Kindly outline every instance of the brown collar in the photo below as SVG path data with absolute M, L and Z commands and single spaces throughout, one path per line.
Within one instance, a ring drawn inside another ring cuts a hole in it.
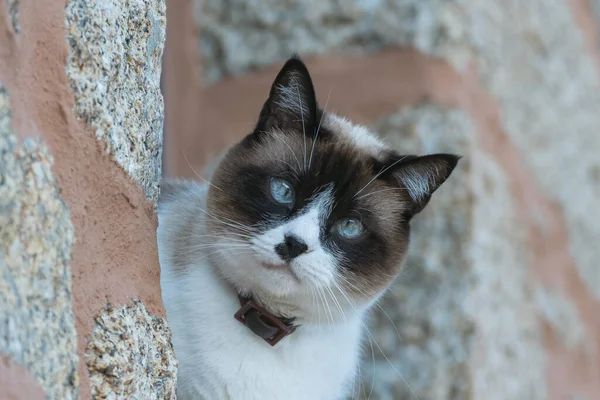
M 294 332 L 297 326 L 293 324 L 294 319 L 278 317 L 268 311 L 256 303 L 253 299 L 243 297 L 238 295 L 241 307 L 235 314 L 234 317 L 246 326 L 255 334 L 260 337 L 272 346 L 275 346 L 280 340 Z

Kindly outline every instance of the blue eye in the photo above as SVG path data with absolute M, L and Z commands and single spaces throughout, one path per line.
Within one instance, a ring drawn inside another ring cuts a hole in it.
M 279 203 L 284 204 L 289 204 L 293 203 L 294 199 L 294 191 L 292 185 L 287 181 L 283 179 L 279 178 L 271 178 L 270 183 L 270 188 L 273 199 Z
M 358 220 L 350 218 L 340 219 L 335 225 L 335 228 L 338 234 L 342 237 L 348 239 L 354 239 L 360 237 L 364 233 L 365 229 L 363 224 Z

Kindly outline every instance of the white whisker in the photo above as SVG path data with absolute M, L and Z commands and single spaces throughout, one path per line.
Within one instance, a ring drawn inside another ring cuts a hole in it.
M 376 179 L 388 170 L 405 159 L 407 157 L 405 156 L 404 156 L 390 165 L 384 168 L 377 174 L 364 186 L 353 196 L 355 197 L 359 194 L 367 187 Z
M 299 84 L 300 83 L 296 83 L 296 87 L 298 96 L 302 125 L 303 132 L 304 150 L 304 156 L 303 154 L 304 162 L 304 169 L 306 172 L 306 162 L 307 152 L 306 135 L 304 117 L 304 110 L 300 93 Z
M 221 191 L 223 191 L 222 189 L 213 184 L 209 181 L 204 178 L 194 170 L 194 169 L 191 165 L 186 155 L 184 150 L 182 150 L 182 153 L 185 159 L 187 164 L 195 175 L 200 179 L 211 186 Z
M 325 286 L 325 287 L 329 293 L 334 303 L 340 312 L 341 315 L 344 320 L 346 320 L 346 315 L 343 310 L 338 300 L 333 292 L 329 286 Z
M 366 331 L 373 340 L 373 341 L 383 356 L 397 375 L 399 376 L 406 385 L 416 400 L 419 400 L 419 398 L 410 385 L 402 375 L 396 368 L 383 351 L 366 325 L 366 324 L 362 323 L 364 328 L 366 329 Z
M 245 231 L 252 234 L 255 233 L 253 230 L 235 221 L 225 218 L 232 222 L 227 222 L 223 221 L 204 210 L 200 208 L 198 210 L 202 212 L 210 218 L 211 218 L 216 221 L 232 228 L 241 230 L 243 232 Z
M 325 114 L 328 102 L 330 97 L 331 91 L 332 88 L 330 88 L 324 108 L 320 119 L 312 145 L 309 159 L 308 170 L 312 169 L 311 168 L 312 159 L 314 148 L 316 147 L 317 141 L 317 140 L 321 126 L 322 121 Z
M 286 145 L 296 160 L 300 169 L 302 169 L 302 166 L 298 158 L 295 153 L 287 142 L 284 138 L 283 136 L 279 136 L 278 134 L 278 136 L 282 142 Z
M 368 400 L 370 399 L 374 389 L 375 383 L 375 359 L 374 350 L 372 342 L 372 341 L 369 337 L 369 343 L 371 351 L 372 365 L 373 370 L 371 383 L 370 386 L 370 390 L 367 399 Z
M 387 189 L 382 189 L 372 192 L 367 193 L 358 197 L 356 197 L 356 200 L 364 198 L 381 192 L 390 191 L 407 190 L 404 188 L 385 188 Z

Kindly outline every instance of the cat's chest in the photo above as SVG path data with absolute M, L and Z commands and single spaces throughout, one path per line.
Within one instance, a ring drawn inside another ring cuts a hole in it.
M 334 400 L 352 389 L 359 358 L 360 321 L 347 322 L 332 329 L 311 329 L 303 326 L 272 348 L 232 317 L 240 303 L 224 292 L 222 287 L 208 284 L 210 276 L 199 276 L 184 283 L 163 279 L 163 294 L 169 322 L 172 327 L 174 348 L 180 364 L 178 378 L 181 399 L 280 399 L 295 399 Z
M 350 332 L 346 335 L 332 334 L 322 337 L 311 337 L 300 329 L 275 347 L 271 347 L 245 330 L 242 325 L 243 330 L 230 332 L 232 340 L 238 339 L 236 345 L 229 348 L 226 355 L 218 351 L 207 351 L 205 362 L 213 367 L 231 399 L 274 399 L 278 398 L 295 399 L 336 399 L 345 390 L 345 386 L 352 384 L 358 360 L 358 333 Z M 228 335 L 221 337 L 223 346 L 228 339 Z

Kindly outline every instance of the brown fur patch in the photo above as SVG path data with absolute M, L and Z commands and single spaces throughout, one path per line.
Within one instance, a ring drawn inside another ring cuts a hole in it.
M 355 146 L 346 138 L 331 132 L 326 132 L 314 140 L 300 133 L 273 130 L 262 135 L 260 140 L 249 138 L 234 147 L 228 152 L 215 172 L 213 183 L 224 190 L 210 189 L 207 205 L 208 213 L 221 215 L 226 219 L 262 230 L 273 227 L 276 223 L 266 216 L 277 212 L 269 209 L 268 178 L 272 176 L 284 177 L 295 185 L 298 196 L 295 209 L 288 211 L 289 217 L 300 211 L 315 194 L 329 184 L 334 184 L 335 203 L 332 212 L 332 217 L 325 229 L 324 240 L 332 252 L 341 252 L 343 260 L 340 272 L 347 282 L 340 282 L 350 294 L 361 297 L 372 297 L 388 285 L 398 272 L 408 245 L 409 229 L 403 213 L 408 207 L 410 200 L 394 179 L 373 179 L 381 168 L 369 152 Z M 353 243 L 340 244 L 338 239 L 333 239 L 329 231 L 337 219 L 351 217 L 363 220 L 368 230 L 367 238 Z M 216 222 L 207 221 L 207 230 L 215 235 L 226 235 L 235 228 Z M 353 254 L 352 248 L 360 250 L 361 254 Z M 252 199 L 257 205 L 248 204 L 247 199 Z

